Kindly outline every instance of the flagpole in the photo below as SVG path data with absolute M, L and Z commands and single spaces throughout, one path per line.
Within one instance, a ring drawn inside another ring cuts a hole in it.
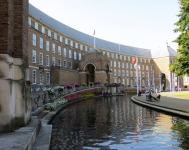
M 161 73 L 160 75 L 160 93 L 161 91 Z
M 174 72 L 172 72 L 172 91 L 174 95 Z M 173 62 L 173 56 L 172 58 L 172 64 Z
M 148 70 L 148 79 L 149 89 L 150 87 L 150 80 L 149 69 Z
M 154 68 L 153 71 L 153 79 L 154 91 L 155 93 L 155 86 L 154 73 Z
M 179 75 L 178 78 L 177 83 L 178 93 L 179 91 Z
M 93 34 L 94 36 L 94 49 L 95 47 L 95 29 Z
M 140 92 L 141 90 L 141 63 L 140 65 Z
M 138 91 L 139 93 L 138 88 L 138 65 L 137 56 L 136 58 L 136 69 L 137 81 L 137 97 L 138 95 Z

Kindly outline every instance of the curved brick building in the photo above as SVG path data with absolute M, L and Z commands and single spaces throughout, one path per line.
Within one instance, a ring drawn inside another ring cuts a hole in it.
M 88 35 L 63 24 L 37 9 L 33 5 L 29 4 L 29 40 L 29 56 L 30 80 L 32 84 L 59 84 L 88 83 L 91 81 L 98 81 L 102 83 L 110 82 L 108 83 L 118 82 L 127 85 L 135 86 L 136 82 L 136 70 L 131 62 L 137 55 L 138 63 L 140 64 L 141 74 L 141 85 L 143 86 L 156 85 L 156 87 L 160 87 L 160 77 L 161 79 L 162 90 L 168 90 L 170 87 L 170 80 L 173 78 L 168 70 L 170 62 L 175 60 L 177 57 L 177 52 L 168 46 L 154 50 L 132 47 L 124 45 L 120 45 L 120 49 L 118 44 L 97 38 L 95 40 L 95 49 L 93 49 L 94 41 L 93 36 Z M 179 83 L 182 87 L 182 78 Z M 153 75 L 155 80 L 153 82 Z M 149 71 L 149 78 L 148 75 L 148 69 Z M 153 74 L 154 69 L 154 75 Z

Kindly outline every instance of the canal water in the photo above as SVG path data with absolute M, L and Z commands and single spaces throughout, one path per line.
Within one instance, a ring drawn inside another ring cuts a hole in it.
M 59 114 L 56 117 L 53 121 L 53 129 L 51 141 L 51 150 L 83 150 L 87 149 L 96 150 L 127 150 L 131 149 L 138 150 L 173 150 L 171 149 L 188 150 L 189 148 L 189 121 L 175 116 L 168 115 L 164 113 L 155 111 L 141 106 L 136 104 L 131 101 L 131 95 L 124 95 L 126 96 L 114 97 L 103 97 L 95 98 L 76 103 L 70 106 L 65 109 Z

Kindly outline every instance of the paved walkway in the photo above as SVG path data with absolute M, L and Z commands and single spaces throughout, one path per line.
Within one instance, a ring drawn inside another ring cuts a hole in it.
M 148 94 L 143 94 L 143 96 L 133 96 L 132 99 L 134 102 L 150 107 L 161 110 L 173 113 L 184 116 L 189 117 L 189 97 L 188 99 L 176 97 L 170 96 L 166 95 L 168 96 L 162 96 L 163 95 L 165 94 L 161 94 L 161 98 L 159 102 L 154 102 L 146 101 L 146 95 Z M 154 94 L 151 95 L 155 97 L 158 95 L 154 93 Z

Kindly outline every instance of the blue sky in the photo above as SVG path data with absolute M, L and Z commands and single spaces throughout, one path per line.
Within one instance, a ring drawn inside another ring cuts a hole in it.
M 161 46 L 163 46 L 168 42 L 169 46 L 176 50 L 178 47 L 177 43 L 171 42 L 178 37 L 179 33 L 174 33 L 173 30 L 177 27 L 173 25 L 179 18 L 175 15 L 178 15 L 180 10 L 178 0 L 29 0 L 30 3 L 36 7 L 50 16 L 67 25 L 73 28 L 92 36 L 95 28 L 96 37 L 117 43 L 122 43 L 120 44 L 136 47 L 151 49 Z

